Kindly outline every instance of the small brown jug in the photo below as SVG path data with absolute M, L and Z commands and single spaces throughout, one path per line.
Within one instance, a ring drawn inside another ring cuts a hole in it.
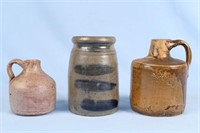
M 181 114 L 184 110 L 185 106 L 186 92 L 186 86 L 188 74 L 188 69 L 191 62 L 192 55 L 191 50 L 187 43 L 182 40 L 166 40 L 162 39 L 158 40 L 156 39 L 151 41 L 151 45 L 149 53 L 147 57 L 141 59 L 137 59 L 132 62 L 132 67 L 131 89 L 130 100 L 132 109 L 137 112 L 147 115 L 156 116 L 171 116 Z M 186 62 L 171 57 L 169 51 L 173 48 L 180 45 L 183 46 L 186 52 Z
M 14 59 L 8 63 L 7 70 L 10 80 L 10 86 L 9 84 L 10 92 L 10 104 L 12 112 L 19 115 L 39 115 L 47 113 L 52 111 L 55 109 L 56 97 L 56 86 L 55 81 L 42 70 L 40 66 L 40 61 L 38 60 L 27 60 L 23 61 L 18 59 Z M 23 68 L 23 70 L 19 75 L 15 77 L 12 70 L 12 66 L 13 64 L 17 64 Z

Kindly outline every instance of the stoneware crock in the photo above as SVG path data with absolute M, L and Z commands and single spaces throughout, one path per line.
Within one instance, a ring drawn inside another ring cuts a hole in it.
M 118 107 L 118 69 L 116 53 L 114 48 L 115 38 L 113 37 L 81 36 L 77 36 L 72 38 L 74 45 L 71 54 L 69 66 L 69 110 L 74 113 L 79 115 L 90 116 L 99 116 L 111 114 L 117 111 Z

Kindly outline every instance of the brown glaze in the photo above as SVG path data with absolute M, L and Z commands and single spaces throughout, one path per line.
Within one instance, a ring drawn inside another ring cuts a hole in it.
M 146 115 L 157 116 L 170 116 L 177 115 L 183 113 L 185 107 L 186 95 L 186 91 L 188 72 L 189 65 L 191 61 L 192 54 L 190 48 L 187 43 L 181 40 L 152 40 L 150 49 L 149 53 L 147 57 L 141 59 L 137 59 L 132 62 L 131 85 L 131 89 L 130 98 L 131 106 L 133 110 Z M 172 48 L 181 44 L 185 48 L 186 54 L 186 62 L 181 60 L 172 58 L 169 52 Z
M 10 96 L 9 94 L 10 100 L 10 104 L 12 112 L 19 115 L 39 115 L 47 113 L 52 111 L 55 109 L 56 99 L 56 85 L 55 81 L 42 70 L 40 66 L 40 61 L 38 60 L 27 60 L 23 61 L 18 59 L 14 59 L 8 63 L 8 65 L 7 69 L 10 80 L 9 89 L 10 87 Z M 13 64 L 17 64 L 21 66 L 23 70 L 19 75 L 15 77 L 12 70 L 12 66 Z
M 81 37 L 73 37 L 74 46 L 72 50 L 71 55 L 69 66 L 69 110 L 74 113 L 79 115 L 90 116 L 96 116 L 107 115 L 113 113 L 117 111 L 118 103 L 118 73 L 116 53 L 113 44 L 115 41 L 115 37 L 89 37 L 83 36 Z

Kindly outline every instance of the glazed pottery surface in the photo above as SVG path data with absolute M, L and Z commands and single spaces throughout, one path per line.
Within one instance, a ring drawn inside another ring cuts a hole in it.
M 72 50 L 71 55 L 69 66 L 69 110 L 74 113 L 79 115 L 90 116 L 96 116 L 107 115 L 113 113 L 117 111 L 118 103 L 118 73 L 116 53 L 114 48 L 115 38 L 113 37 L 92 37 L 80 36 L 78 37 L 73 37 L 74 46 Z
M 185 41 L 179 40 L 172 40 L 157 39 L 152 40 L 150 49 L 149 53 L 147 57 L 141 59 L 137 59 L 132 62 L 131 85 L 131 89 L 130 98 L 131 106 L 133 110 L 146 115 L 157 116 L 171 116 L 180 114 L 184 111 L 186 100 L 186 91 L 188 72 L 189 65 L 191 62 L 191 50 Z M 173 48 L 180 45 L 183 46 L 186 52 L 186 61 L 179 60 L 171 57 L 169 52 Z
M 55 81 L 42 70 L 40 66 L 40 61 L 38 60 L 27 60 L 23 61 L 18 59 L 13 59 L 15 60 L 10 61 L 7 68 L 8 73 L 10 80 L 9 89 L 10 87 L 10 95 L 9 93 L 10 100 L 10 104 L 12 112 L 19 115 L 39 115 L 47 113 L 52 111 L 55 109 L 56 99 L 56 85 Z M 13 64 L 17 64 L 21 66 L 23 70 L 19 75 L 15 77 L 12 70 L 12 66 Z

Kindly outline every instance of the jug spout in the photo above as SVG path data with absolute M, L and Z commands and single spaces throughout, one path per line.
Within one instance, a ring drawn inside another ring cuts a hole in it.
M 162 60 L 167 58 L 171 58 L 170 54 L 170 50 L 175 47 L 180 45 L 184 47 L 186 54 L 186 64 L 189 66 L 191 64 L 192 54 L 191 50 L 189 46 L 186 41 L 181 40 L 177 40 L 161 39 L 153 39 L 151 42 L 151 44 L 148 56 L 146 57 L 153 58 L 151 57 Z
M 151 44 L 149 52 L 148 57 L 153 57 L 158 59 L 162 59 L 160 60 L 167 58 L 171 57 L 170 56 L 169 49 L 170 40 L 166 39 L 153 39 L 151 42 Z
M 24 70 L 29 72 L 34 71 L 42 71 L 41 67 L 40 63 L 41 64 L 40 60 L 25 60 L 24 63 Z

